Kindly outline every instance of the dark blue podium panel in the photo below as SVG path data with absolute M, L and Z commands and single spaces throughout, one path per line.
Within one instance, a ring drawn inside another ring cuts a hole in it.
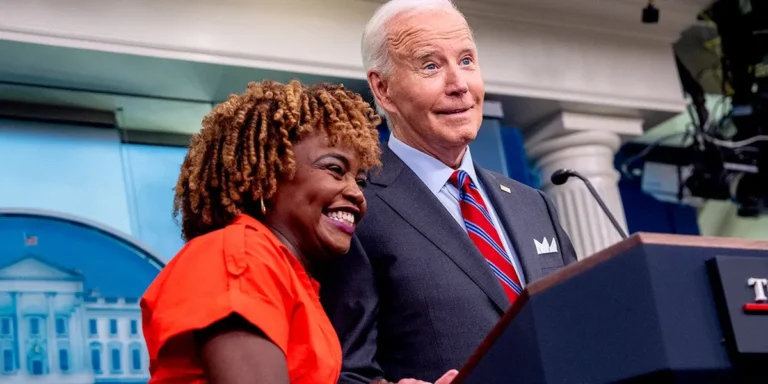
M 521 299 L 526 301 L 511 310 L 519 313 L 506 319 L 509 324 L 497 326 L 496 335 L 488 339 L 466 369 L 469 373 L 463 384 L 521 383 L 604 383 L 627 382 L 672 383 L 719 383 L 768 382 L 768 361 L 765 354 L 755 354 L 758 360 L 762 360 L 763 372 L 742 369 L 735 363 L 738 355 L 730 354 L 726 345 L 730 325 L 721 321 L 716 296 L 717 288 L 708 275 L 707 261 L 716 257 L 747 257 L 766 262 L 767 251 L 716 247 L 646 244 L 630 239 L 607 257 L 594 256 L 543 281 L 532 284 Z M 745 325 L 750 331 L 768 333 L 768 315 Z M 731 278 L 747 298 L 755 290 L 746 283 L 749 276 Z M 759 275 L 768 278 L 768 270 Z

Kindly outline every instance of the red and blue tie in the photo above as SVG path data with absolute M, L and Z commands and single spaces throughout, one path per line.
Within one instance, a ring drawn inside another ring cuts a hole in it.
M 486 259 L 490 267 L 499 280 L 511 304 L 515 301 L 522 291 L 519 278 L 511 262 L 510 257 L 504 249 L 498 232 L 493 223 L 488 210 L 477 187 L 464 170 L 457 170 L 452 175 L 449 181 L 459 190 L 459 197 L 460 207 L 466 228 L 470 238 Z

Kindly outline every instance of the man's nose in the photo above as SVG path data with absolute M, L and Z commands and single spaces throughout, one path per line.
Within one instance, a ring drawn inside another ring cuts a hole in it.
M 468 92 L 468 85 L 465 77 L 466 73 L 457 65 L 453 65 L 448 68 L 446 75 L 446 94 L 451 95 L 460 95 Z

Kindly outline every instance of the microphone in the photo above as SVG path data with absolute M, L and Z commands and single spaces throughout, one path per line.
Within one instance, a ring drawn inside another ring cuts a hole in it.
M 559 169 L 553 173 L 550 179 L 553 184 L 557 185 L 561 185 L 567 182 L 568 179 L 572 176 L 576 177 L 583 181 L 592 195 L 611 222 L 622 238 L 623 239 L 627 239 L 628 237 L 597 192 L 593 187 L 589 180 L 575 170 L 567 169 Z

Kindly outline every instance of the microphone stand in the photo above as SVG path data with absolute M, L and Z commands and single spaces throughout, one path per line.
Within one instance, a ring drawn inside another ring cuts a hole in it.
M 592 195 L 611 222 L 614 227 L 623 239 L 627 239 L 628 236 L 621 227 L 602 199 L 592 185 L 590 181 L 578 172 L 574 170 L 566 169 L 561 169 L 554 172 L 551 177 L 552 183 L 556 185 L 562 185 L 572 176 L 579 178 L 586 186 Z

